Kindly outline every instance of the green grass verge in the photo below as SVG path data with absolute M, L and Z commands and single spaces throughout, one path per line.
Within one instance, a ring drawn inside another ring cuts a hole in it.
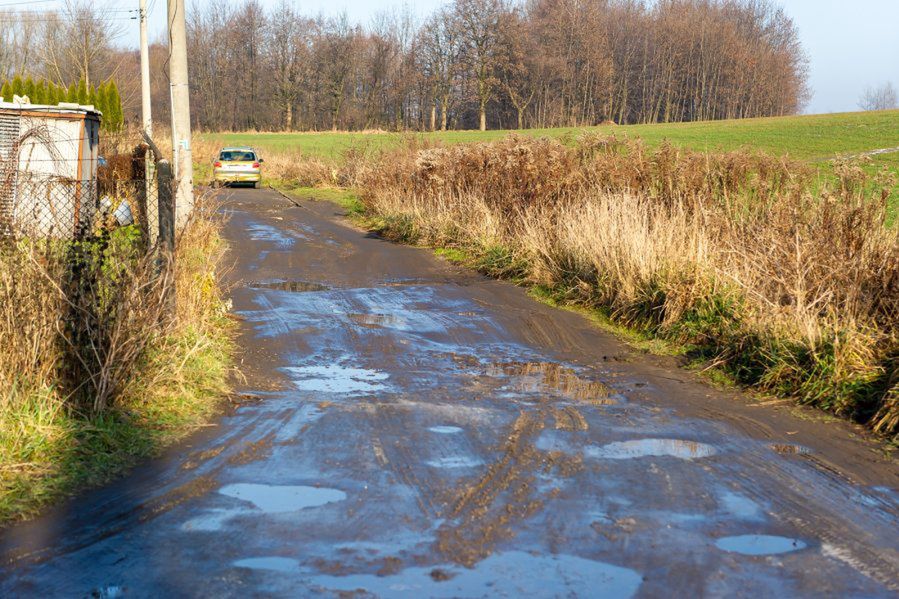
M 214 414 L 228 388 L 227 379 L 231 364 L 231 324 L 223 315 L 219 333 L 203 335 L 189 328 L 169 337 L 148 353 L 141 368 L 144 372 L 117 407 L 100 415 L 89 417 L 77 413 L 60 404 L 51 388 L 36 389 L 25 387 L 14 390 L 9 403 L 0 416 L 0 524 L 33 516 L 43 507 L 77 491 L 110 481 L 146 457 L 152 456 L 194 430 Z

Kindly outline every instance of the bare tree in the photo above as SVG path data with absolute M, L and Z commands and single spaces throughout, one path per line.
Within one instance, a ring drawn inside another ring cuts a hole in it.
M 347 20 L 304 17 L 289 0 L 275 6 L 255 0 L 239 3 L 196 3 L 188 12 L 192 107 L 196 127 L 212 129 L 318 129 L 487 127 L 492 126 L 585 126 L 612 119 L 620 123 L 703 120 L 791 114 L 799 111 L 807 98 L 807 63 L 795 25 L 772 0 L 454 0 L 418 24 L 409 11 L 383 11 L 366 27 L 350 25 Z M 124 8 L 99 9 L 88 0 L 68 0 L 64 8 L 40 14 L 40 19 L 10 9 L 0 14 L 0 76 L 46 78 L 67 86 L 81 78 L 93 85 L 115 74 L 129 116 L 137 119 L 138 62 L 132 49 L 114 47 L 120 26 L 129 22 Z M 151 94 L 164 121 L 168 95 L 163 39 L 151 48 Z M 892 87 L 869 90 L 863 107 L 879 108 L 896 104 Z
M 447 127 L 453 89 L 459 75 L 461 48 L 459 31 L 454 25 L 452 13 L 445 9 L 434 14 L 426 22 L 419 34 L 420 60 L 422 70 L 432 90 L 432 98 L 430 126 L 432 130 L 436 128 L 436 112 L 438 103 L 440 107 L 440 129 L 445 131 Z
M 100 7 L 88 0 L 67 0 L 63 8 L 57 15 L 48 17 L 43 28 L 43 38 L 37 46 L 43 60 L 46 75 L 62 83 L 83 77 L 88 87 L 115 72 L 118 66 L 114 61 L 113 43 L 123 32 L 122 21 L 116 18 L 114 8 Z
M 862 110 L 869 111 L 887 110 L 899 108 L 899 97 L 895 88 L 891 82 L 887 82 L 877 87 L 868 87 L 862 95 L 859 102 L 859 106 Z
M 304 86 L 308 84 L 311 35 L 316 26 L 315 21 L 300 16 L 293 7 L 284 0 L 270 20 L 266 49 L 270 60 L 272 69 L 274 103 L 283 113 L 283 128 L 290 131 L 294 125 L 294 107 L 301 96 Z
M 497 81 L 496 74 L 499 61 L 500 20 L 506 9 L 504 0 L 456 0 L 454 4 L 454 16 L 461 40 L 464 60 L 475 86 L 478 108 L 480 131 L 486 130 L 486 108 L 492 98 Z

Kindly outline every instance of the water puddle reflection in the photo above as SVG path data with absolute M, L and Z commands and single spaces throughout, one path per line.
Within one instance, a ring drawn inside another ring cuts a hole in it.
M 251 240 L 269 242 L 274 244 L 282 249 L 287 249 L 293 246 L 297 239 L 305 239 L 306 237 L 298 232 L 291 235 L 276 227 L 256 222 L 249 222 L 246 226 L 247 235 Z
M 615 442 L 599 447 L 590 447 L 585 450 L 585 455 L 595 458 L 614 459 L 631 459 L 643 457 L 673 457 L 683 459 L 690 459 L 701 458 L 714 455 L 718 452 L 714 447 L 700 442 L 676 439 L 662 439 L 648 438 L 619 442 Z
M 350 394 L 369 393 L 379 391 L 386 388 L 383 382 L 389 378 L 389 374 L 374 370 L 340 366 L 336 364 L 321 366 L 297 367 L 288 367 L 283 369 L 292 376 L 292 383 L 298 390 Z
M 349 314 L 348 316 L 355 324 L 368 328 L 387 328 L 399 324 L 400 320 L 397 316 L 388 314 Z
M 317 283 L 302 281 L 295 281 L 280 280 L 282 281 L 264 282 L 251 282 L 248 286 L 253 289 L 268 289 L 293 292 L 310 292 L 327 291 L 329 287 Z
M 455 434 L 463 432 L 462 428 L 454 426 L 448 426 L 442 425 L 440 426 L 435 426 L 427 428 L 431 432 L 439 434 Z
M 443 457 L 432 460 L 426 461 L 426 465 L 436 468 L 452 469 L 463 468 L 471 468 L 483 465 L 483 461 L 473 457 L 465 456 L 450 456 L 448 457 Z
M 232 563 L 235 567 L 246 568 L 256 570 L 264 570 L 288 573 L 291 572 L 299 572 L 299 562 L 293 559 L 274 556 L 266 557 L 249 558 L 238 560 Z
M 490 364 L 487 369 L 487 375 L 495 377 L 507 377 L 511 379 L 508 387 L 519 393 L 538 393 L 555 392 L 569 399 L 605 405 L 619 403 L 612 396 L 612 390 L 603 383 L 582 378 L 572 369 L 555 362 L 509 362 Z
M 715 543 L 719 549 L 730 552 L 754 556 L 782 554 L 800 550 L 805 548 L 807 544 L 801 540 L 778 536 L 766 535 L 756 535 L 750 534 L 720 538 Z
M 346 492 L 335 489 L 306 486 L 284 486 L 246 483 L 239 483 L 224 486 L 218 490 L 221 494 L 251 503 L 259 509 L 267 513 L 277 513 L 297 511 L 303 509 L 321 506 L 346 499 Z
M 379 596 L 399 596 L 445 598 L 499 596 L 513 597 L 532 596 L 536 593 L 545 596 L 596 596 L 600 589 L 603 596 L 616 597 L 632 597 L 638 590 L 642 581 L 641 575 L 630 569 L 569 555 L 536 556 L 522 551 L 510 551 L 489 556 L 471 569 L 448 565 L 436 567 L 411 567 L 389 577 L 366 574 L 342 576 L 320 575 L 310 578 L 313 585 L 333 591 L 356 592 L 361 590 Z

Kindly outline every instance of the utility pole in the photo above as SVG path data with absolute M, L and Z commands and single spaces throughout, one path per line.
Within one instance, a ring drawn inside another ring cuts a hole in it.
M 168 10 L 169 50 L 170 54 L 169 67 L 172 131 L 172 140 L 174 156 L 175 201 L 176 226 L 184 226 L 193 208 L 192 165 L 190 113 L 185 19 L 184 0 L 167 0 Z
M 150 84 L 149 56 L 147 26 L 147 13 L 146 0 L 139 0 L 140 47 L 141 73 L 142 109 L 142 117 L 143 129 L 147 136 L 152 138 L 152 120 L 151 107 Z

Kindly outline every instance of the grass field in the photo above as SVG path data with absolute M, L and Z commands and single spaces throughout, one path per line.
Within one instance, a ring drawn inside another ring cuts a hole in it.
M 665 141 L 695 150 L 724 151 L 747 149 L 779 156 L 789 156 L 818 166 L 823 173 L 830 173 L 829 161 L 838 158 L 854 157 L 877 150 L 899 148 L 899 110 L 874 112 L 864 112 L 686 123 L 616 126 L 608 125 L 585 128 L 530 129 L 516 132 L 533 137 L 552 137 L 572 144 L 583 132 L 594 132 L 641 140 L 650 147 L 655 147 Z M 440 141 L 447 144 L 497 140 L 513 133 L 508 130 L 454 131 L 427 133 L 359 132 L 305 132 L 283 133 L 248 132 L 238 133 L 204 133 L 198 137 L 208 146 L 248 145 L 259 148 L 263 153 L 300 152 L 311 158 L 339 161 L 349 149 L 370 153 L 396 146 L 412 137 Z M 896 176 L 891 202 L 892 222 L 899 213 L 899 150 L 865 158 L 865 170 L 871 174 L 885 169 Z M 198 176 L 203 177 L 209 169 L 206 164 L 212 158 L 197 155 Z
M 778 155 L 786 155 L 813 162 L 823 162 L 836 157 L 853 155 L 879 149 L 899 147 L 899 110 L 862 113 L 850 113 L 687 123 L 522 130 L 518 133 L 533 136 L 544 136 L 573 140 L 584 131 L 606 132 L 630 138 L 640 138 L 652 147 L 665 140 L 698 150 L 728 150 L 750 148 Z M 299 133 L 217 133 L 200 135 L 204 139 L 217 141 L 223 145 L 250 145 L 270 151 L 298 150 L 313 157 L 337 158 L 350 147 L 382 148 L 394 145 L 411 136 L 419 136 L 425 139 L 438 139 L 449 144 L 495 140 L 510 134 L 508 130 L 454 131 L 416 134 L 379 132 L 369 133 L 329 132 Z M 899 169 L 899 151 L 875 157 L 875 163 Z
M 817 161 L 889 147 L 899 147 L 899 111 L 867 112 L 687 123 L 522 130 L 521 134 L 572 139 L 585 130 L 607 132 L 632 138 L 639 137 L 652 146 L 666 140 L 695 149 L 726 150 L 749 147 L 775 154 L 788 154 L 796 158 Z M 452 131 L 421 134 L 325 132 L 303 133 L 225 133 L 203 134 L 203 138 L 220 140 L 227 145 L 250 145 L 269 150 L 299 150 L 315 157 L 334 158 L 352 146 L 367 145 L 375 148 L 389 146 L 411 135 L 418 135 L 426 139 L 439 139 L 447 143 L 458 143 L 495 140 L 509 134 L 508 130 Z M 892 156 L 892 164 L 899 165 L 899 157 Z

